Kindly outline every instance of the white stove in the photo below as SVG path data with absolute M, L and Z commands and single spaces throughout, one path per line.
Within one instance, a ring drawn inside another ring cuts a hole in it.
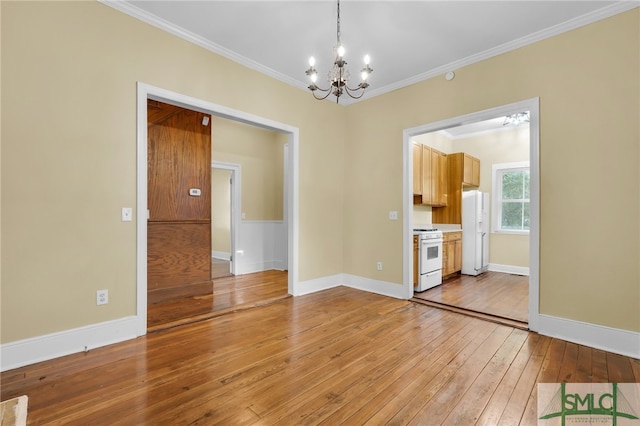
M 442 283 L 442 264 L 443 232 L 435 228 L 416 228 L 413 235 L 418 235 L 419 251 L 419 278 L 418 283 L 415 287 L 415 291 L 421 292 L 438 285 Z

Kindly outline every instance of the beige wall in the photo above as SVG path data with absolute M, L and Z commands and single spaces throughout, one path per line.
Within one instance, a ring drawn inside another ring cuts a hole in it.
M 315 101 L 308 93 L 254 72 L 97 2 L 0 2 L 2 13 L 2 249 L 2 343 L 135 315 L 136 291 L 136 222 L 120 222 L 120 207 L 136 207 L 136 85 L 139 81 L 294 126 L 300 129 L 299 169 L 300 201 L 299 280 L 306 280 L 342 273 L 343 198 L 339 188 L 343 187 L 343 108 L 332 103 Z M 109 305 L 95 306 L 95 294 L 97 289 L 109 289 Z
M 211 190 L 212 208 L 211 231 L 211 247 L 213 252 L 218 252 L 231 254 L 231 190 L 230 180 L 232 172 L 229 170 L 213 168 L 211 176 Z
M 541 108 L 541 254 L 540 300 L 541 313 L 640 332 L 640 261 L 639 93 L 640 13 L 638 9 L 455 71 L 453 82 L 438 77 L 344 108 L 329 102 L 317 102 L 308 94 L 238 65 L 96 2 L 0 2 L 2 25 L 2 342 L 9 342 L 135 314 L 135 223 L 120 223 L 120 207 L 135 206 L 136 178 L 136 83 L 140 81 L 300 128 L 300 226 L 299 277 L 301 281 L 343 273 L 399 284 L 402 280 L 402 221 L 388 221 L 388 210 L 402 211 L 402 129 L 539 96 Z M 95 291 L 106 287 L 110 292 L 110 305 L 95 307 Z M 384 271 L 375 271 L 375 261 L 384 261 Z M 600 231 L 585 233 L 597 221 Z
M 278 137 L 280 133 L 224 119 L 214 118 L 212 134 L 212 156 L 214 161 L 218 161 L 239 164 L 241 168 L 242 180 L 242 190 L 241 207 L 246 220 L 283 220 L 283 141 Z
M 640 9 L 634 10 L 457 70 L 455 79 L 434 78 L 349 107 L 347 128 L 345 190 L 345 273 L 400 283 L 402 275 L 402 250 L 401 223 L 387 220 L 387 210 L 402 210 L 402 130 L 408 128 L 536 97 L 540 97 L 540 157 L 541 171 L 540 310 L 544 314 L 640 332 L 640 287 L 639 254 L 640 229 L 639 154 L 640 78 L 639 55 Z M 375 269 L 375 260 L 385 261 L 385 270 L 380 272 Z M 598 233 L 589 231 L 598 224 Z

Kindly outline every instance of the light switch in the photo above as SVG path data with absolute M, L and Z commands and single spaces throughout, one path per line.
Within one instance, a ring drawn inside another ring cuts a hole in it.
M 123 207 L 121 211 L 121 221 L 126 222 L 132 221 L 133 219 L 133 212 L 132 208 Z
M 197 188 L 192 188 L 190 189 L 189 190 L 189 195 L 192 196 L 201 196 L 201 190 Z

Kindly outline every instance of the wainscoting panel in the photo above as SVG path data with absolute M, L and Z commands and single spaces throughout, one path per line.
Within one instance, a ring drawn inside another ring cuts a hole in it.
M 236 274 L 240 275 L 272 269 L 283 270 L 286 264 L 287 232 L 285 224 L 281 221 L 242 221 L 239 225 L 237 230 L 238 234 L 238 245 L 235 258 L 236 262 Z

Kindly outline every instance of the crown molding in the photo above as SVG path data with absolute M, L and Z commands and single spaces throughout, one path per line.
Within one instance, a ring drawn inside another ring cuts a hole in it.
M 370 90 L 360 99 L 341 99 L 339 104 L 343 106 L 349 105 L 368 99 L 430 79 L 446 73 L 517 49 L 619 14 L 640 7 L 640 2 L 636 0 L 622 0 L 592 12 L 551 27 L 453 62 L 437 67 L 414 76 L 385 86 Z M 309 89 L 306 84 L 261 64 L 171 23 L 133 5 L 126 1 L 118 0 L 97 0 L 103 4 L 217 54 L 277 80 L 306 91 Z M 334 98 L 326 99 L 335 103 Z
M 302 89 L 307 90 L 307 85 L 299 81 L 250 59 L 222 46 L 221 46 L 170 22 L 158 17 L 123 0 L 98 0 L 98 2 L 103 4 L 162 30 L 174 35 L 187 41 L 242 65 L 285 83 Z
M 446 73 L 520 48 L 564 33 L 631 10 L 640 6 L 639 0 L 624 0 L 613 4 L 565 22 L 529 35 L 503 44 L 467 57 L 427 71 L 404 80 L 369 91 L 367 96 L 362 99 L 381 95 Z

